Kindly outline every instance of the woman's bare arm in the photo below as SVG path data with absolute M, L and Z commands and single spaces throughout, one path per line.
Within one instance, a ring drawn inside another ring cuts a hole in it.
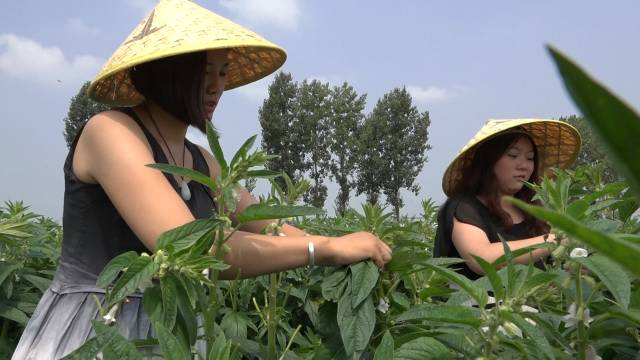
M 461 222 L 454 217 L 453 222 L 452 241 L 458 252 L 465 261 L 471 270 L 480 275 L 484 275 L 484 272 L 472 256 L 475 255 L 482 258 L 490 263 L 494 261 L 504 254 L 504 248 L 501 242 L 495 243 L 491 243 L 483 230 L 476 226 Z M 527 239 L 507 241 L 511 251 L 534 245 L 544 243 L 544 235 Z M 549 250 L 544 248 L 531 251 L 531 256 L 527 254 L 522 255 L 516 258 L 515 261 L 522 264 L 528 264 L 531 257 L 535 260 L 549 255 Z M 556 238 L 553 234 L 549 234 L 548 241 L 552 241 Z
M 147 248 L 153 251 L 158 237 L 165 231 L 195 220 L 188 208 L 160 171 L 144 166 L 155 162 L 145 136 L 132 118 L 118 112 L 107 112 L 95 116 L 87 124 L 79 141 L 74 162 L 74 171 L 81 173 L 83 178 L 100 184 L 107 194 L 122 217 Z M 313 241 L 316 246 L 317 264 L 342 265 L 370 258 L 382 267 L 391 257 L 391 249 L 374 235 L 367 233 L 357 233 L 337 238 L 295 236 L 287 237 L 261 235 L 240 231 L 232 235 L 228 242 L 232 250 L 224 259 L 232 266 L 226 273 L 231 277 L 239 272 L 243 276 L 251 276 L 298 267 L 308 264 L 308 242 Z

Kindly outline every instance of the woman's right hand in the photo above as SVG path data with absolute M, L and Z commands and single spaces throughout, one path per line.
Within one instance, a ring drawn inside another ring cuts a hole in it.
M 338 237 L 329 237 L 324 249 L 318 248 L 318 255 L 319 264 L 323 265 L 338 266 L 346 265 L 364 260 L 371 259 L 380 268 L 390 261 L 392 256 L 392 251 L 390 247 L 376 236 L 368 232 L 357 232 Z

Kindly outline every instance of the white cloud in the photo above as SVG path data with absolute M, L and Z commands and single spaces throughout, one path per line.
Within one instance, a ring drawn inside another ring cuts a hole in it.
M 446 102 L 460 95 L 464 91 L 464 87 L 456 87 L 449 89 L 439 87 L 435 86 L 424 87 L 420 86 L 407 86 L 406 89 L 410 94 L 415 102 L 424 104 L 429 105 Z
M 80 83 L 91 79 L 96 73 L 103 61 L 96 57 L 88 55 L 81 55 L 68 59 L 60 48 L 53 46 L 44 46 L 33 40 L 13 34 L 0 34 L 0 76 L 4 75 L 17 78 L 28 80 L 47 85 L 76 86 Z
M 81 18 L 77 17 L 73 17 L 66 20 L 65 25 L 64 25 L 67 30 L 75 34 L 96 35 L 100 33 L 99 29 L 86 24 Z
M 220 0 L 220 5 L 228 9 L 241 18 L 254 23 L 264 23 L 278 26 L 287 30 L 296 30 L 300 15 L 299 0 L 271 0 L 267 1 L 263 0 Z

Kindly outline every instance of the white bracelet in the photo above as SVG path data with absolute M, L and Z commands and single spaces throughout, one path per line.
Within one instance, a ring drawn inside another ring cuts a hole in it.
M 315 265 L 315 254 L 314 243 L 310 241 L 308 243 L 309 265 L 307 266 L 312 267 Z

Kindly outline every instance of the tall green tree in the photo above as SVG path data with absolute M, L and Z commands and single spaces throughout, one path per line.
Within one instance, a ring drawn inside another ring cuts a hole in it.
M 335 201 L 336 213 L 344 216 L 350 197 L 350 191 L 355 185 L 353 180 L 358 152 L 358 133 L 364 118 L 364 109 L 366 102 L 366 94 L 359 96 L 353 87 L 345 82 L 339 87 L 333 87 L 331 91 L 331 126 L 330 130 L 332 140 L 330 146 L 332 157 L 330 163 L 330 169 L 331 175 L 338 185 L 339 189 Z
M 262 148 L 266 153 L 280 156 L 277 158 L 270 160 L 267 167 L 272 170 L 283 171 L 292 179 L 297 179 L 303 171 L 303 160 L 304 156 L 302 146 L 298 138 L 296 121 L 296 98 L 298 90 L 298 84 L 294 82 L 290 73 L 279 72 L 270 85 L 268 98 L 263 103 L 259 110 L 259 119 L 262 130 Z M 282 179 L 278 179 L 279 186 L 286 188 Z
M 299 89 L 297 99 L 297 124 L 294 124 L 295 131 L 303 148 L 302 154 L 304 154 L 303 167 L 307 171 L 312 183 L 308 193 L 303 197 L 306 203 L 323 209 L 327 194 L 327 187 L 323 183 L 329 172 L 331 156 L 330 148 L 331 144 L 331 99 L 330 95 L 331 91 L 328 83 L 323 83 L 317 80 L 308 81 L 304 80 Z
M 367 202 L 374 205 L 378 205 L 383 186 L 384 174 L 380 173 L 386 171 L 386 161 L 384 158 L 384 150 L 383 143 L 385 140 L 386 125 L 381 117 L 374 117 L 370 113 L 365 118 L 363 125 L 359 133 L 358 142 L 358 154 L 356 162 L 356 178 L 355 182 L 357 195 L 365 194 Z
M 564 117 L 560 117 L 559 120 L 564 121 L 574 126 L 580 133 L 582 140 L 582 145 L 581 150 L 573 166 L 574 167 L 582 165 L 591 165 L 600 163 L 603 167 L 603 182 L 608 183 L 623 180 L 612 166 L 611 161 L 604 148 L 597 137 L 594 134 L 585 117 L 574 115 Z
M 430 125 L 429 112 L 420 112 L 412 103 L 412 99 L 405 87 L 394 89 L 385 95 L 378 101 L 371 114 L 372 123 L 384 131 L 380 134 L 381 142 L 380 147 L 377 151 L 381 162 L 376 169 L 379 183 L 389 205 L 393 206 L 396 219 L 399 219 L 399 212 L 404 203 L 400 193 L 401 189 L 406 189 L 417 195 L 420 188 L 415 179 L 422 169 L 427 159 L 425 152 L 431 148 L 428 142 L 428 129 Z
M 89 98 L 87 92 L 90 82 L 85 82 L 79 91 L 71 100 L 67 116 L 63 119 L 65 127 L 63 134 L 68 147 L 70 147 L 76 135 L 82 126 L 94 115 L 100 112 L 108 110 L 110 107 L 101 103 L 96 102 Z

